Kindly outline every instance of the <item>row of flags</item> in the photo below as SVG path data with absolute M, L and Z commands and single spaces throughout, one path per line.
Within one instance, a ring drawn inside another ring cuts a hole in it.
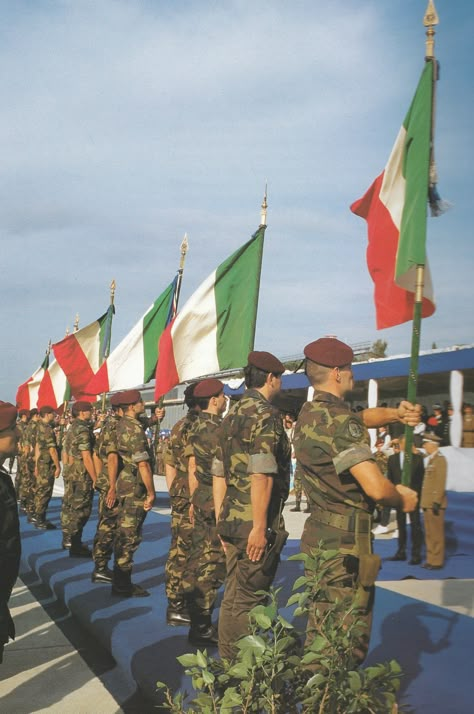
M 248 354 L 253 348 L 257 310 L 265 226 L 261 225 L 252 238 L 229 257 L 201 284 L 178 314 L 177 307 L 180 272 L 111 353 L 106 358 L 107 346 L 110 342 L 113 306 L 97 320 L 51 346 L 43 362 L 30 379 L 18 388 L 16 400 L 19 409 L 29 409 L 47 404 L 57 409 L 72 397 L 94 401 L 99 394 L 131 388 L 148 382 L 155 376 L 155 399 L 159 399 L 181 382 L 244 365 Z M 50 362 L 51 350 L 56 358 Z
M 220 265 L 199 287 L 179 313 L 177 307 L 182 269 L 115 349 L 109 354 L 113 306 L 95 322 L 52 345 L 55 360 L 49 362 L 50 353 L 29 380 L 19 387 L 17 397 L 19 409 L 47 404 L 58 408 L 72 396 L 94 400 L 99 394 L 131 388 L 155 378 L 155 399 L 159 399 L 179 383 L 244 365 L 254 341 L 265 225 L 261 225 L 253 237 Z M 432 114 L 436 63 L 427 60 L 413 99 L 384 170 L 375 180 L 362 198 L 350 205 L 353 213 L 367 220 L 368 228 L 367 264 L 373 281 L 377 329 L 387 328 L 411 320 L 413 315 L 417 266 L 425 266 L 422 317 L 432 316 L 435 308 L 431 278 L 426 262 L 426 231 L 428 201 L 434 216 L 442 212 L 441 202 L 433 178 Z

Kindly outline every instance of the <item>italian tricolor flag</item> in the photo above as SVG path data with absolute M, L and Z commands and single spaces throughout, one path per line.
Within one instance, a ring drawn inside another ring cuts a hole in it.
M 38 408 L 47 405 L 55 409 L 59 409 L 65 402 L 69 400 L 70 394 L 70 388 L 65 373 L 59 365 L 57 360 L 53 360 L 45 372 L 38 391 L 38 399 L 37 404 Z
M 73 396 L 82 398 L 85 388 L 99 368 L 103 361 L 107 338 L 110 333 L 110 325 L 113 309 L 109 307 L 109 310 L 97 320 L 60 341 L 52 346 L 57 362 L 67 378 Z
M 351 210 L 357 215 L 367 220 L 368 228 L 367 264 L 374 284 L 377 329 L 390 327 L 411 320 L 413 315 L 416 269 L 417 265 L 426 265 L 422 317 L 428 317 L 433 314 L 435 309 L 431 279 L 425 253 L 428 197 L 433 83 L 433 64 L 430 60 L 425 66 L 414 97 L 397 138 L 384 171 L 374 182 L 363 197 L 351 205 Z
M 127 389 L 146 383 L 154 377 L 158 356 L 158 347 L 159 339 L 170 319 L 173 306 L 173 300 L 177 279 L 177 277 L 157 299 L 115 349 L 111 353 L 95 375 L 87 385 L 85 390 L 87 394 L 96 394 Z
M 226 369 L 241 367 L 246 364 L 248 354 L 253 348 L 258 300 L 265 226 L 261 226 L 250 241 L 236 251 L 224 262 L 202 283 L 160 337 L 159 358 L 156 373 L 155 399 L 159 399 L 179 383 Z
M 39 390 L 45 373 L 47 371 L 49 363 L 49 348 L 42 364 L 27 381 L 18 387 L 16 398 L 16 403 L 18 410 L 25 409 L 30 410 L 37 407 Z

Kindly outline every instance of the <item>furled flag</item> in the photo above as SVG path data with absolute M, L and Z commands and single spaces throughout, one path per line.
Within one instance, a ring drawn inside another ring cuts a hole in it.
M 173 302 L 178 275 L 150 307 L 142 317 L 109 356 L 98 371 L 85 388 L 86 394 L 97 394 L 131 388 L 149 381 L 154 376 L 158 357 L 158 345 L 160 336 L 171 318 L 173 309 Z
M 253 349 L 265 226 L 260 227 L 250 241 L 236 251 L 202 283 L 163 333 L 160 340 L 154 399 L 161 397 L 181 382 L 246 364 L 248 353 Z
M 60 341 L 52 346 L 57 362 L 65 374 L 70 386 L 72 395 L 77 397 L 82 396 L 86 387 L 103 362 L 107 337 L 110 331 L 110 324 L 114 310 L 112 304 L 106 313 L 97 320 Z
M 18 387 L 16 398 L 16 403 L 18 410 L 25 409 L 30 410 L 37 407 L 39 389 L 45 373 L 48 368 L 50 351 L 48 349 L 42 364 L 27 381 Z
M 70 394 L 70 388 L 65 373 L 59 365 L 57 360 L 53 360 L 45 371 L 43 378 L 39 387 L 37 403 L 38 408 L 48 405 L 58 410 L 65 402 L 69 400 Z
M 425 265 L 422 317 L 429 317 L 435 310 L 431 278 L 425 255 L 426 238 L 427 206 L 429 195 L 429 176 L 433 79 L 434 66 L 432 61 L 426 63 L 414 97 L 397 138 L 384 171 L 376 179 L 363 197 L 351 205 L 351 210 L 357 215 L 366 219 L 368 226 L 368 239 L 367 258 L 368 268 L 375 286 L 374 291 L 376 311 L 377 329 L 387 328 L 411 320 L 413 315 L 416 269 L 417 265 Z

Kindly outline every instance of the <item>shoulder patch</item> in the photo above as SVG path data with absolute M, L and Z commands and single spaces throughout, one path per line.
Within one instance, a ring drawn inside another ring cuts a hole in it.
M 350 435 L 353 439 L 358 440 L 361 438 L 364 432 L 363 428 L 359 421 L 355 419 L 350 419 L 347 424 L 347 428 Z

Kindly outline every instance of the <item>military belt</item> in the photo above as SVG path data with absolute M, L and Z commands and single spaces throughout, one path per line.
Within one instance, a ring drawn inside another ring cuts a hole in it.
M 350 515 L 337 514 L 323 509 L 313 504 L 312 509 L 311 516 L 314 516 L 315 520 L 338 529 L 350 532 L 368 533 L 370 529 L 370 516 L 362 511 L 355 509 L 351 509 Z

